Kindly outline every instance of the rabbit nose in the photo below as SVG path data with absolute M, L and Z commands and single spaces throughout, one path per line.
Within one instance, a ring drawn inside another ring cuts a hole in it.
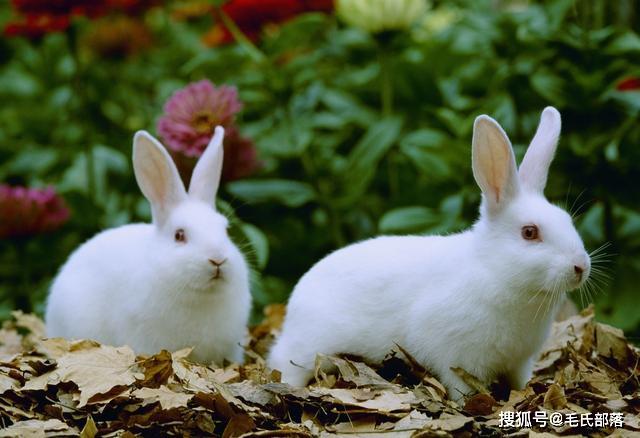
M 221 266 L 226 262 L 226 258 L 221 260 L 209 259 L 207 260 L 214 266 L 215 270 L 215 271 L 211 278 L 212 280 L 217 279 L 221 277 Z
M 585 269 L 584 267 L 578 265 L 574 265 L 574 271 L 577 275 L 579 280 L 580 279 L 581 279 L 583 273 Z
M 209 259 L 209 261 L 213 266 L 218 267 L 225 263 L 226 261 L 226 259 L 221 259 L 223 260 L 219 261 L 213 259 Z

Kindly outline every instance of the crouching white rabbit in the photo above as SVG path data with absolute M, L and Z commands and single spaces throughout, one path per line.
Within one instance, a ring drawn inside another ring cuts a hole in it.
M 163 349 L 174 350 L 194 346 L 192 357 L 197 360 L 222 363 L 223 359 L 239 362 L 243 360 L 243 344 L 251 305 L 248 268 L 242 254 L 227 235 L 228 220 L 215 210 L 215 199 L 220 180 L 223 160 L 223 128 L 218 126 L 210 143 L 196 164 L 187 193 L 168 151 L 144 130 L 136 133 L 133 143 L 133 162 L 136 179 L 142 192 L 151 204 L 153 224 L 131 224 L 101 232 L 78 248 L 70 257 L 53 282 L 46 310 L 46 330 L 49 337 L 87 338 L 114 345 L 129 345 L 138 353 L 153 354 Z
M 487 384 L 497 377 L 506 377 L 512 388 L 522 388 L 531 376 L 533 361 L 550 330 L 556 307 L 566 291 L 580 287 L 590 275 L 590 259 L 568 213 L 545 200 L 543 191 L 560 132 L 561 123 L 558 111 L 550 106 L 544 110 L 536 133 L 518 171 L 509 139 L 497 122 L 484 114 L 475 119 L 472 146 L 472 172 L 483 193 L 479 219 L 471 229 L 454 235 L 380 237 L 354 244 L 334 252 L 316 264 L 301 279 L 292 293 L 282 331 L 270 353 L 269 366 L 282 372 L 283 381 L 298 386 L 306 384 L 312 376 L 316 354 L 354 353 L 372 361 L 381 361 L 398 343 L 439 378 L 453 399 L 459 400 L 472 390 L 452 371 L 452 367 L 461 367 Z

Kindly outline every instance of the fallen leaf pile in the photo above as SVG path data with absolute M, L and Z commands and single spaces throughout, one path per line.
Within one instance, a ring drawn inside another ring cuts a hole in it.
M 627 342 L 620 330 L 595 322 L 592 309 L 554 325 L 553 332 L 536 366 L 534 377 L 523 391 L 509 391 L 498 383 L 488 389 L 463 369 L 454 370 L 479 392 L 467 398 L 463 407 L 447 399 L 445 388 L 400 346 L 376 367 L 352 357 L 319 356 L 315 382 L 306 388 L 295 388 L 279 382 L 279 373 L 267 369 L 263 358 L 285 314 L 282 306 L 269 306 L 264 323 L 253 329 L 245 366 L 214 367 L 189 361 L 189 349 L 173 352 L 163 351 L 153 356 L 137 356 L 128 346 L 112 347 L 85 340 L 71 342 L 61 339 L 42 339 L 44 324 L 35 316 L 14 312 L 14 319 L 6 322 L 0 332 L 0 437 L 29 436 L 131 437 L 136 436 L 351 437 L 513 436 L 640 436 L 640 351 Z M 518 425 L 505 421 L 505 412 L 537 414 L 561 413 L 566 420 L 563 425 Z M 614 413 L 623 421 L 623 427 L 607 424 L 574 424 L 580 414 L 601 415 Z M 334 368 L 332 373 L 320 371 Z

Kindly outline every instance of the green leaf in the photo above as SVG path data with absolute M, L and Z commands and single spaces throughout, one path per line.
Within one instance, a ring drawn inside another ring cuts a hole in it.
M 604 209 L 601 203 L 596 203 L 588 211 L 581 216 L 577 227 L 582 238 L 586 241 L 597 242 L 601 242 L 605 240 L 604 231 Z
M 411 207 L 405 207 L 394 209 L 384 214 L 379 223 L 379 230 L 383 233 L 410 233 L 423 232 L 427 230 L 432 226 L 438 222 L 439 215 L 429 208 L 421 206 L 413 206 Z
M 401 118 L 386 118 L 371 126 L 361 139 L 352 150 L 348 157 L 343 171 L 344 179 L 344 190 L 347 195 L 348 203 L 352 199 L 361 195 L 368 187 L 375 174 L 380 161 L 397 139 L 402 125 Z
M 606 49 L 607 52 L 613 54 L 623 54 L 627 52 L 632 52 L 637 53 L 640 49 L 640 38 L 637 34 L 632 31 L 628 31 L 611 42 Z
M 400 148 L 403 154 L 409 158 L 419 170 L 428 175 L 441 178 L 450 174 L 450 165 L 444 158 L 438 155 L 443 151 L 441 149 L 451 142 L 451 138 L 442 131 L 427 128 L 411 132 L 402 138 L 400 142 Z
M 311 118 L 307 116 L 300 116 L 295 118 L 291 117 L 281 120 L 279 124 L 269 131 L 260 141 L 261 150 L 278 157 L 287 158 L 300 156 L 307 148 L 313 139 L 312 122 Z
M 511 132 L 515 131 L 516 125 L 516 109 L 512 98 L 506 94 L 500 94 L 495 101 L 495 107 L 493 111 L 493 116 L 501 125 L 506 132 Z
M 258 228 L 253 225 L 244 222 L 241 226 L 241 230 L 249 242 L 253 250 L 258 269 L 265 269 L 269 256 L 269 244 L 266 235 Z
M 55 149 L 48 149 L 42 148 L 38 149 L 32 148 L 20 151 L 16 154 L 13 159 L 0 167 L 0 177 L 4 178 L 6 174 L 16 174 L 34 176 L 43 174 L 56 164 L 59 158 L 59 152 Z
M 564 81 L 557 75 L 546 69 L 540 69 L 530 77 L 531 87 L 542 97 L 561 106 L 564 104 L 565 100 L 563 92 L 567 88 Z
M 367 126 L 375 122 L 373 113 L 368 108 L 358 101 L 355 95 L 336 89 L 324 89 L 320 97 L 323 104 L 327 107 L 330 112 L 343 119 L 345 123 L 350 122 L 354 122 L 361 126 Z
M 298 207 L 315 199 L 315 193 L 312 187 L 306 183 L 296 181 L 281 179 L 264 179 L 262 180 L 253 180 L 235 181 L 227 184 L 227 189 L 230 193 L 238 198 L 251 204 L 274 201 L 289 207 Z

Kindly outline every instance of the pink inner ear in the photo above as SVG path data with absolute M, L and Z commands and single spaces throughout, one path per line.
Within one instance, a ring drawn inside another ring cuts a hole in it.
M 173 162 L 166 149 L 145 132 L 136 134 L 134 149 L 134 165 L 136 177 L 141 190 L 145 196 L 150 201 L 155 222 L 163 222 L 173 206 L 179 203 L 186 195 L 185 191 Z
M 496 204 L 504 200 L 504 194 L 512 190 L 517 190 L 517 181 L 515 177 L 515 163 L 510 143 L 508 139 L 496 122 L 489 119 L 480 119 L 476 122 L 474 134 L 475 167 L 474 174 L 485 194 L 492 197 Z

